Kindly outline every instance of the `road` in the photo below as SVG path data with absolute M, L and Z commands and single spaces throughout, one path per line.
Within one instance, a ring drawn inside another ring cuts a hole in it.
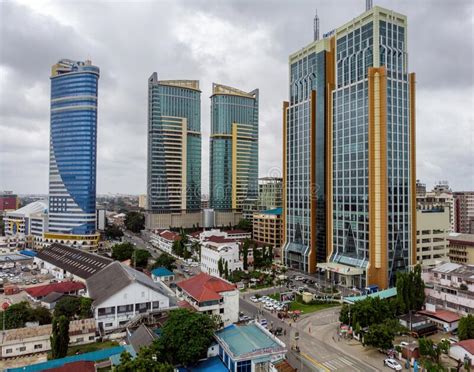
M 241 311 L 255 318 L 264 318 L 268 321 L 269 327 L 282 327 L 286 332 L 286 336 L 281 337 L 289 349 L 288 356 L 290 363 L 299 370 L 323 371 L 327 372 L 332 371 L 378 371 L 383 368 L 376 368 L 343 351 L 332 346 L 327 341 L 314 336 L 318 331 L 317 327 L 312 329 L 298 326 L 300 321 L 290 324 L 279 319 L 276 315 L 264 310 L 262 315 L 258 316 L 259 310 L 258 305 L 253 303 L 248 300 L 249 295 L 247 294 L 245 299 L 240 298 L 240 307 Z M 330 313 L 338 310 L 330 309 L 326 315 L 330 317 L 331 323 L 338 319 L 336 315 Z M 292 345 L 298 345 L 300 349 L 299 355 L 290 349 Z M 296 331 L 299 333 L 299 339 L 295 340 Z M 273 291 L 267 290 L 267 294 Z

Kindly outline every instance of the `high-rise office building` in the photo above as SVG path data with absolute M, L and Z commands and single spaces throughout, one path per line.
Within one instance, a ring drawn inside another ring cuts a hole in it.
M 454 218 L 455 224 L 454 228 L 455 232 L 459 233 L 468 234 L 474 234 L 474 191 L 468 191 L 464 192 L 454 192 Z
M 211 127 L 210 150 L 210 207 L 217 210 L 241 210 L 243 200 L 257 199 L 258 191 L 258 108 L 259 102 L 258 89 L 248 93 L 234 88 L 213 83 L 213 90 L 211 98 Z
M 416 262 L 415 91 L 415 74 L 408 74 L 407 41 L 407 21 L 404 15 L 378 7 L 370 8 L 363 14 L 331 32 L 290 56 L 290 102 L 284 104 L 284 177 L 286 185 L 284 193 L 284 215 L 285 259 L 289 265 L 313 273 L 317 267 L 328 272 L 333 280 L 347 286 L 363 288 L 370 285 L 386 288 L 394 284 L 396 272 L 407 269 Z
M 200 101 L 201 93 L 198 80 L 159 80 L 156 72 L 151 75 L 148 81 L 148 148 L 147 205 L 148 215 L 178 213 L 184 216 L 188 213 L 199 212 L 201 208 L 201 120 Z
M 99 68 L 88 61 L 77 61 L 62 59 L 56 64 L 52 66 L 51 81 L 51 121 L 50 144 L 49 193 L 49 214 L 48 231 L 44 233 L 44 238 L 54 241 L 60 240 L 69 241 L 84 241 L 97 242 L 98 238 L 96 231 L 96 164 L 97 142 L 97 116 Z

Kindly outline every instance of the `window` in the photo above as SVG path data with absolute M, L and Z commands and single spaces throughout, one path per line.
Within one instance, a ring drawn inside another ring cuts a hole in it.
M 105 323 L 105 327 L 112 327 L 113 325 L 113 323 Z
M 34 348 L 35 350 L 42 349 L 43 345 L 41 344 L 37 344 L 33 346 L 35 347 Z
M 16 349 L 21 352 L 22 352 L 26 350 L 26 348 L 27 347 L 23 346 Z
M 221 308 L 220 310 L 220 314 L 224 314 L 224 308 Z
M 89 336 L 89 340 L 94 340 L 95 338 L 95 336 Z
M 83 342 L 84 340 L 84 338 L 82 337 L 78 338 L 77 337 L 76 342 L 80 343 L 78 342 Z
M 12 353 L 13 349 L 9 348 L 11 349 L 6 349 L 6 354 Z

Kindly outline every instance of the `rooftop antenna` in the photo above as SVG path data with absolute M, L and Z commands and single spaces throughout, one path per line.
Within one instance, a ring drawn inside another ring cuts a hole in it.
M 313 23 L 314 29 L 314 41 L 320 40 L 319 39 L 319 18 L 317 12 L 317 8 L 316 11 L 314 19 L 314 25 Z
M 373 5 L 373 0 L 366 0 L 366 11 L 370 11 L 368 10 L 372 9 Z

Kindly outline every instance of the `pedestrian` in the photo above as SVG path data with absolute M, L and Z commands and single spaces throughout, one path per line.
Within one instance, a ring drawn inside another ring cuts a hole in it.
M 308 327 L 308 332 L 311 333 L 311 329 L 312 328 Z

